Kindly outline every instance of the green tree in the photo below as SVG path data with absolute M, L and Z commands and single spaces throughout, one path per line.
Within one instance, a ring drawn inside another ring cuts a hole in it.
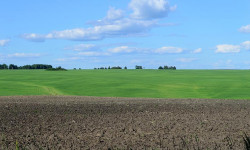
M 136 64 L 135 69 L 142 69 L 142 66 L 137 66 Z
M 114 66 L 116 67 L 111 67 L 111 69 L 123 69 L 119 66 Z
M 10 64 L 9 67 L 9 69 L 18 69 L 18 66 L 13 64 Z
M 8 69 L 8 65 L 4 64 L 0 64 L 0 69 Z
M 160 65 L 158 69 L 163 69 L 162 65 L 161 67 Z
M 169 69 L 169 67 L 168 66 L 164 66 L 164 69 Z

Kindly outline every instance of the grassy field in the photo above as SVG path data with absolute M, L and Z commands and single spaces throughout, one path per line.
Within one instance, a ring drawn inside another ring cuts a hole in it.
M 174 71 L 168 70 L 84 70 L 58 71 L 32 70 L 2 70 L 0 73 L 0 96 L 19 95 L 70 95 L 93 96 L 118 97 L 143 97 L 166 98 L 186 98 L 237 99 L 250 99 L 250 70 L 178 70 Z

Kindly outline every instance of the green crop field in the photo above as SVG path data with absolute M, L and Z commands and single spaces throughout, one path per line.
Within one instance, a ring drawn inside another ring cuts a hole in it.
M 250 99 L 250 70 L 81 70 L 59 71 L 31 70 L 0 70 L 0 96 L 21 95 L 71 95 L 92 96 L 115 97 L 141 97 L 164 98 L 203 98 L 234 99 Z

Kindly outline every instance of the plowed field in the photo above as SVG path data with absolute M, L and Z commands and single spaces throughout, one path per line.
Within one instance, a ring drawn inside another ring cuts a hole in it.
M 250 101 L 246 100 L 215 100 L 193 99 L 154 99 L 132 98 L 109 98 L 87 97 L 55 96 L 14 96 L 9 97 L 0 97 L 0 149 L 81 149 L 244 149 L 243 134 L 250 135 Z

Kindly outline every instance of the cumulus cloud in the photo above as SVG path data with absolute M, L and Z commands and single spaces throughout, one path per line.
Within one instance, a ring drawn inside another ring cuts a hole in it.
M 246 41 L 242 43 L 241 44 L 241 45 L 244 49 L 249 50 L 250 50 L 250 41 Z
M 102 19 L 94 21 L 90 21 L 86 23 L 91 25 L 95 25 L 94 26 L 108 25 L 113 23 L 113 21 L 120 20 L 124 19 L 124 16 L 125 14 L 123 10 L 114 8 L 115 7 L 110 7 L 108 11 L 107 12 L 106 16 Z
M 43 56 L 42 55 L 38 53 L 13 53 L 15 54 L 10 54 L 6 56 L 9 58 L 35 58 Z
M 36 34 L 37 33 L 32 33 L 30 34 L 23 34 L 21 37 L 28 40 L 35 42 L 44 42 L 46 38 L 49 38 L 44 35 Z
M 129 5 L 129 6 L 133 11 L 134 12 L 130 15 L 134 18 L 139 19 L 153 19 L 166 17 L 171 10 L 175 10 L 177 6 L 170 7 L 167 1 L 165 0 L 132 0 Z
M 94 50 L 98 49 L 98 46 L 97 46 L 93 44 L 78 44 L 80 45 L 76 45 L 71 47 L 67 47 L 64 49 L 68 50 L 79 51 Z
M 127 46 L 119 46 L 121 47 L 116 47 L 108 50 L 109 52 L 114 53 L 128 53 L 132 52 L 136 50 L 136 48 L 132 48 Z
M 126 19 L 112 21 L 110 24 L 100 25 L 88 28 L 81 28 L 71 29 L 59 31 L 55 31 L 45 35 L 33 34 L 35 33 L 29 34 L 24 34 L 22 37 L 28 40 L 40 42 L 45 40 L 48 39 L 63 39 L 81 41 L 85 41 L 100 40 L 106 38 L 121 36 L 138 35 L 142 33 L 146 32 L 152 28 L 152 27 L 157 25 L 156 21 L 134 20 L 126 18 Z
M 241 32 L 246 33 L 250 33 L 250 23 L 249 25 L 243 26 L 238 30 Z
M 199 49 L 195 49 L 192 53 L 200 53 L 202 50 L 202 48 L 197 48 Z
M 80 52 L 76 55 L 81 56 L 106 56 L 111 55 L 109 53 L 105 52 L 100 52 L 92 51 L 89 51 L 85 52 Z
M 114 7 L 110 7 L 110 8 L 107 13 L 107 17 L 106 15 L 105 19 L 110 20 L 116 20 L 120 19 L 124 17 L 124 11 L 120 9 L 115 9 Z
M 8 39 L 2 39 L 4 40 L 0 40 L 0 46 L 6 46 L 8 44 L 10 40 Z
M 109 56 L 107 57 L 113 56 L 117 54 L 132 54 L 136 53 L 141 54 L 148 54 L 153 55 L 164 54 L 168 53 L 169 54 L 173 54 L 182 53 L 183 51 L 183 49 L 182 48 L 174 47 L 163 47 L 156 49 L 145 48 L 137 47 L 132 47 L 125 45 L 116 47 L 108 48 L 103 48 L 103 47 L 99 45 L 85 44 L 80 44 L 75 47 L 75 49 L 71 48 L 68 49 L 76 51 L 78 52 L 74 54 L 71 54 L 71 56 L 66 58 L 59 58 L 55 60 L 58 61 L 70 61 L 83 59 L 90 58 L 96 58 L 100 57 Z M 181 60 L 180 58 L 180 61 L 186 61 L 184 62 L 191 61 L 192 60 Z M 93 47 L 98 47 L 98 49 L 90 49 Z
M 242 48 L 238 45 L 232 45 L 225 44 L 221 45 L 218 45 L 216 46 L 217 50 L 216 48 L 216 53 L 239 53 L 240 52 L 240 48 Z
M 182 48 L 174 47 L 162 47 L 158 49 L 157 49 L 152 52 L 160 54 L 169 53 L 182 53 L 183 51 L 183 49 Z
M 124 10 L 118 9 L 112 7 L 108 10 L 107 15 L 103 19 L 92 22 L 92 27 L 86 28 L 77 28 L 51 32 L 47 34 L 38 34 L 34 33 L 28 34 L 24 34 L 21 36 L 25 39 L 36 42 L 42 42 L 48 39 L 63 39 L 79 41 L 86 41 L 101 40 L 105 38 L 132 36 L 144 35 L 150 30 L 154 27 L 162 26 L 158 23 L 158 19 L 161 18 L 166 17 L 170 11 L 175 10 L 177 6 L 170 7 L 166 0 L 132 0 L 129 6 L 133 11 L 130 17 L 124 17 Z M 166 24 L 169 25 L 171 24 Z

